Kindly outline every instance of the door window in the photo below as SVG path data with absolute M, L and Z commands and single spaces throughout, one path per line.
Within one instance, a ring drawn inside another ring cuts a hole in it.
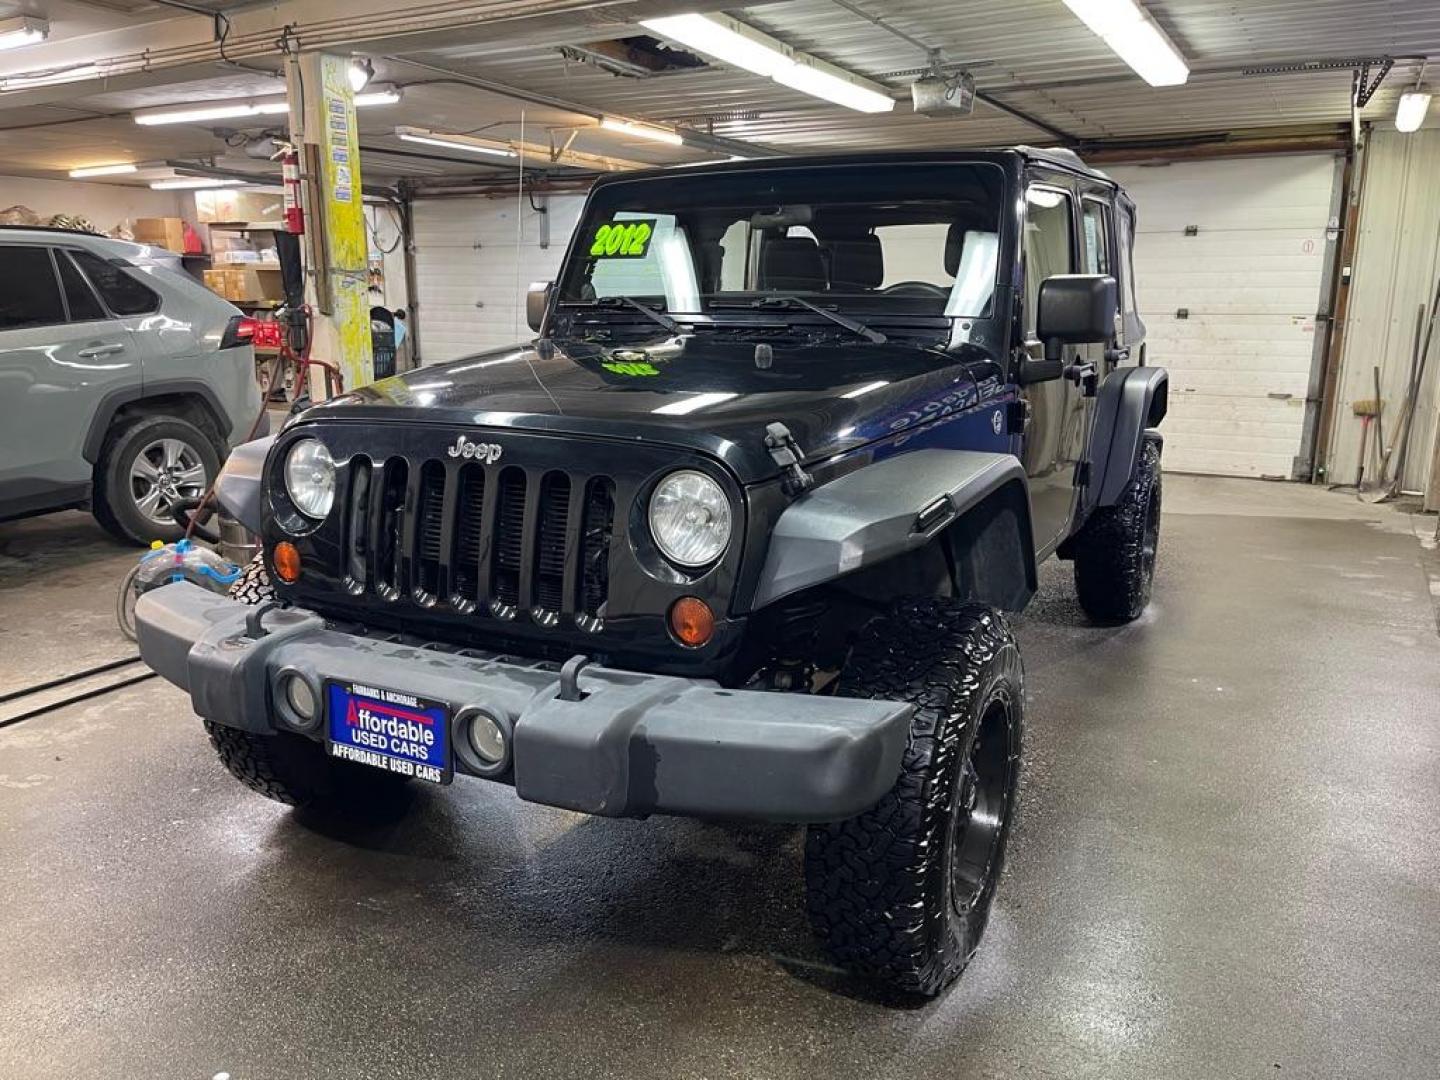
M 125 270 L 88 251 L 75 250 L 72 254 L 77 264 L 99 293 L 110 310 L 118 316 L 131 316 L 151 313 L 159 308 L 159 298 L 155 293 L 132 276 Z
M 1094 199 L 1086 199 L 1083 204 L 1083 226 L 1085 245 L 1086 273 L 1094 275 L 1108 275 L 1112 273 L 1109 246 L 1109 231 L 1106 224 L 1106 209 L 1104 204 Z
M 1027 339 L 1035 338 L 1039 289 L 1043 280 L 1053 275 L 1072 273 L 1073 264 L 1073 212 L 1071 198 L 1067 193 L 1055 189 L 1038 187 L 1029 189 L 1026 196 L 1027 210 L 1024 238 L 1025 286 L 1024 327 Z
M 0 330 L 64 323 L 65 312 L 48 249 L 43 247 L 19 246 L 0 246 Z
M 107 314 L 87 282 L 75 267 L 66 253 L 62 251 L 56 251 L 56 262 L 71 322 L 95 321 L 107 318 Z

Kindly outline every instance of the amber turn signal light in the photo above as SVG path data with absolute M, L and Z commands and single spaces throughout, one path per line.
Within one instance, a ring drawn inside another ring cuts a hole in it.
M 275 546 L 272 557 L 275 570 L 280 580 L 288 584 L 292 584 L 297 581 L 301 573 L 301 561 L 300 554 L 295 545 L 287 541 L 282 541 Z
M 687 646 L 697 648 L 709 642 L 714 632 L 714 616 L 712 610 L 703 600 L 686 596 L 676 601 L 670 611 L 669 619 L 671 631 L 679 642 Z

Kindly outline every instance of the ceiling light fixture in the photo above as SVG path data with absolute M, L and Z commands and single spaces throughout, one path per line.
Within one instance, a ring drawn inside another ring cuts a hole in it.
M 379 88 L 362 93 L 357 93 L 354 97 L 354 104 L 357 108 L 361 107 L 382 106 L 398 104 L 402 99 L 402 91 L 396 87 L 387 87 L 383 89 Z
M 1418 84 L 1412 89 L 1401 94 L 1395 120 L 1396 130 L 1402 133 L 1414 133 L 1424 124 L 1432 99 L 1432 95 L 1428 87 Z
M 17 48 L 41 42 L 49 35 L 49 25 L 46 19 L 26 16 L 0 20 L 0 50 Z
M 374 74 L 374 67 L 369 57 L 353 57 L 347 69 L 347 76 L 352 92 L 358 94 L 368 85 Z
M 50 24 L 45 20 L 24 14 L 17 19 L 0 19 L 0 49 L 19 49 L 27 45 L 38 45 L 50 35 Z
M 404 126 L 395 128 L 394 135 L 403 141 L 468 152 L 508 158 L 518 158 L 517 152 L 504 143 L 481 139 L 466 135 L 437 132 L 428 129 Z
M 606 130 L 677 146 L 684 144 L 684 139 L 678 132 L 672 129 L 638 123 L 613 117 L 602 117 L 600 126 Z
M 1185 84 L 1190 74 L 1188 65 L 1174 44 L 1148 13 L 1132 0 L 1063 0 L 1067 7 L 1094 33 L 1099 37 L 1148 84 L 1157 87 Z
M 122 163 L 78 168 L 69 170 L 68 174 L 70 178 L 80 178 L 127 174 L 132 174 L 138 171 L 138 166 L 133 163 Z
M 728 16 L 717 14 L 685 14 L 642 21 L 641 25 L 664 38 L 725 63 L 771 79 L 793 89 L 861 112 L 874 113 L 893 111 L 895 100 L 884 85 L 858 76 L 809 54 L 795 50 L 781 41 Z
M 245 182 L 222 178 L 190 177 L 179 177 L 155 181 L 150 183 L 149 187 L 154 190 L 191 190 L 211 188 L 231 188 L 248 186 Z
M 241 101 L 234 100 L 196 103 L 139 110 L 132 114 L 136 123 L 148 126 L 181 123 L 201 123 L 214 120 L 237 119 L 260 116 L 283 115 L 289 113 L 289 102 L 285 96 L 255 98 Z M 401 91 L 393 86 L 355 95 L 354 104 L 358 107 L 393 105 L 401 101 Z

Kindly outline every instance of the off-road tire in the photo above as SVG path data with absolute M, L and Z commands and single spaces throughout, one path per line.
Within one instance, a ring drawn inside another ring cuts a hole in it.
M 92 512 L 100 525 L 122 542 L 144 546 L 157 539 L 168 542 L 180 539 L 185 530 L 173 520 L 162 523 L 149 519 L 137 506 L 130 485 L 131 468 L 142 450 L 157 440 L 174 438 L 190 447 L 203 465 L 206 484 L 213 483 L 220 470 L 220 455 L 211 435 L 187 420 L 175 416 L 141 415 L 122 420 L 108 434 L 93 472 Z
M 1146 439 L 1133 474 L 1116 505 L 1097 509 L 1082 529 L 1073 546 L 1074 580 L 1080 606 L 1092 620 L 1104 623 L 1129 622 L 1142 614 L 1150 601 L 1159 537 L 1162 487 L 1159 443 Z
M 246 567 L 239 578 L 230 586 L 228 597 L 252 606 L 261 604 L 275 599 L 275 590 L 270 580 L 261 554 L 257 553 Z
M 378 803 L 394 805 L 400 798 L 409 778 L 356 765 L 327 757 L 323 745 L 299 735 L 285 733 L 268 735 L 231 728 L 203 720 L 212 745 L 225 768 L 245 786 L 266 797 L 291 806 L 324 809 L 372 809 Z M 264 603 L 276 597 L 262 558 L 258 553 L 230 589 L 230 597 L 252 606 Z
M 1023 668 L 1018 648 L 1004 617 L 992 609 L 943 598 L 908 599 L 866 628 L 840 678 L 840 696 L 909 701 L 917 707 L 897 784 L 874 807 L 852 819 L 808 828 L 805 856 L 807 907 L 813 928 L 830 953 L 843 967 L 911 995 L 936 996 L 960 975 L 977 948 L 990 913 L 1014 811 L 1023 727 Z M 956 875 L 956 856 L 979 851 L 965 843 L 987 829 L 984 851 L 960 864 L 970 870 L 962 889 Z M 975 753 L 984 754 L 984 791 L 972 781 Z M 971 791 L 983 805 L 979 817 L 972 815 Z

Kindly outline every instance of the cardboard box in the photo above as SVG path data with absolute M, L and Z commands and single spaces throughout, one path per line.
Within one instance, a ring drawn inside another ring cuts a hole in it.
M 197 217 L 199 221 L 207 223 L 222 222 L 228 223 L 277 222 L 283 217 L 283 194 L 251 191 L 243 189 L 217 189 L 197 191 L 195 195 Z
M 239 296 L 230 298 L 248 301 L 258 301 L 262 300 L 277 301 L 284 299 L 282 276 L 280 270 L 244 266 L 242 267 L 227 268 L 226 273 L 235 276 L 238 280 Z
M 185 253 L 184 222 L 179 218 L 166 217 L 164 218 L 136 218 L 132 224 L 132 232 L 136 242 L 147 245 L 161 247 L 176 253 Z

